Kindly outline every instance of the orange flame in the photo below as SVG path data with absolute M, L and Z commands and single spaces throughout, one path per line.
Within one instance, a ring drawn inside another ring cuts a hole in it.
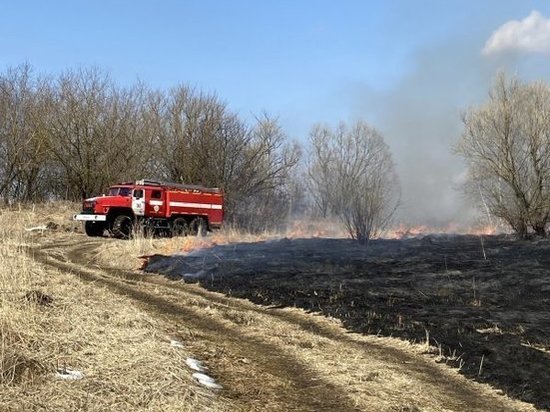
M 259 242 L 276 239 L 287 238 L 291 239 L 302 238 L 321 238 L 325 237 L 338 238 L 349 238 L 348 234 L 341 226 L 334 222 L 318 220 L 320 221 L 293 221 L 285 232 L 266 232 L 258 234 L 248 234 L 232 230 L 224 230 L 213 232 L 206 237 L 194 236 L 188 236 L 184 238 L 175 238 L 164 246 L 165 251 L 169 254 L 175 251 L 188 252 L 195 250 L 208 248 L 218 245 L 243 242 Z M 465 226 L 452 222 L 444 227 L 430 227 L 426 225 L 409 225 L 401 223 L 383 233 L 381 238 L 390 239 L 405 239 L 421 237 L 431 234 L 459 234 L 490 235 L 503 232 L 502 228 L 492 225 L 481 225 Z
M 413 226 L 409 226 L 402 223 L 393 228 L 386 231 L 381 237 L 389 239 L 404 239 L 425 236 L 431 234 L 458 234 L 465 235 L 469 234 L 478 236 L 485 235 L 487 236 L 505 232 L 501 228 L 495 225 L 476 225 L 464 226 L 452 221 L 451 223 L 444 227 L 429 227 L 425 225 Z

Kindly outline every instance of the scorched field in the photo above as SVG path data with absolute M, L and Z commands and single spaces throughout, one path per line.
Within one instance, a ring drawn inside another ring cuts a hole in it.
M 512 397 L 535 404 L 539 408 L 550 409 L 550 312 L 550 240 L 520 241 L 504 236 L 430 235 L 419 238 L 372 241 L 367 248 L 345 239 L 286 239 L 253 243 L 221 245 L 169 257 L 157 255 L 151 258 L 146 270 L 150 272 L 161 272 L 171 278 L 200 283 L 205 288 L 273 307 L 296 307 L 339 319 L 349 331 L 372 335 L 397 337 L 426 345 L 426 355 L 457 368 L 467 377 L 490 384 Z

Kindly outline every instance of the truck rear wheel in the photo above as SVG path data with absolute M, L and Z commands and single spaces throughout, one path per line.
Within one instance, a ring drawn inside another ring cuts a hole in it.
M 131 217 L 127 215 L 122 214 L 115 217 L 113 221 L 112 228 L 112 233 L 116 238 L 125 239 L 129 239 L 133 229 L 133 222 Z
M 185 218 L 177 218 L 172 221 L 171 226 L 171 232 L 172 236 L 186 236 L 189 232 L 189 226 Z
M 91 237 L 95 237 L 102 236 L 104 232 L 105 228 L 105 224 L 102 222 L 85 221 L 85 231 L 87 235 Z
M 206 236 L 207 234 L 207 223 L 205 219 L 200 217 L 196 217 L 198 218 L 193 219 L 190 224 L 189 227 L 189 234 L 195 236 L 197 235 L 202 236 Z

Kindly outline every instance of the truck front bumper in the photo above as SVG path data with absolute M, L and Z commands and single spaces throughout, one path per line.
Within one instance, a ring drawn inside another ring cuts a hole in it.
M 80 221 L 104 221 L 108 220 L 106 215 L 86 214 L 75 214 L 77 215 L 73 215 L 73 220 Z

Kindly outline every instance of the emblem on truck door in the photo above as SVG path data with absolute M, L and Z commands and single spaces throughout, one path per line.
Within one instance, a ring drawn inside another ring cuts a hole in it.
M 143 189 L 134 189 L 132 196 L 132 211 L 133 209 L 135 215 L 138 216 L 143 216 L 145 211 L 145 202 L 144 193 Z

